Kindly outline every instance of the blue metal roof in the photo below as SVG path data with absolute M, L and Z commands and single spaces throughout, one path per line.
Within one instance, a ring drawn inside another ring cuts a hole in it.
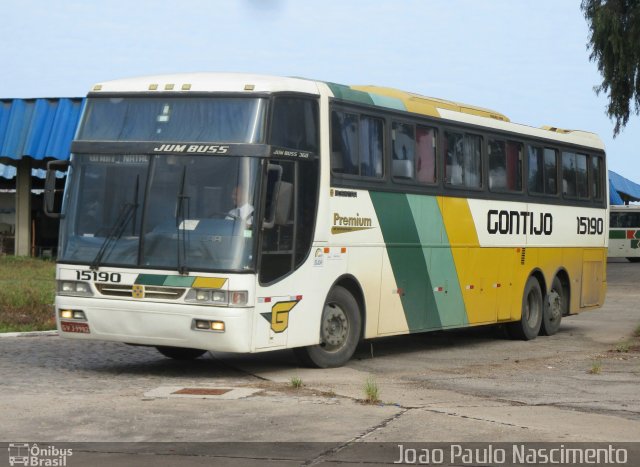
M 44 168 L 47 160 L 68 160 L 70 153 L 70 145 L 73 138 L 84 102 L 84 98 L 38 98 L 34 99 L 0 99 L 0 162 L 14 165 L 16 161 L 28 156 L 34 160 L 33 167 Z
M 610 195 L 610 204 L 615 205 L 619 205 L 624 204 L 624 201 L 640 201 L 640 185 L 631 181 L 612 171 L 609 171 Z

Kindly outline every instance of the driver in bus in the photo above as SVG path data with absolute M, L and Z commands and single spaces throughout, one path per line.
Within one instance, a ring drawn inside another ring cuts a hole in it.
M 252 224 L 252 220 L 254 208 L 248 201 L 249 195 L 248 190 L 241 185 L 236 185 L 231 192 L 231 198 L 235 207 L 228 212 L 225 219 L 234 220 L 238 219 L 246 222 L 249 226 Z

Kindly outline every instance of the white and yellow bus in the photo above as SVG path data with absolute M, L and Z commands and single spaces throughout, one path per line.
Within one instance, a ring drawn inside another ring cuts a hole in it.
M 640 205 L 611 205 L 610 210 L 609 240 L 608 251 L 608 256 L 614 258 L 625 258 L 631 262 L 640 262 Z
M 360 339 L 490 324 L 504 323 L 512 336 L 527 340 L 556 333 L 563 316 L 602 306 L 606 291 L 607 211 L 606 159 L 602 142 L 592 133 L 516 125 L 497 112 L 380 87 L 340 85 L 303 79 L 233 74 L 179 74 L 104 82 L 91 89 L 72 150 L 69 175 L 60 213 L 54 211 L 52 184 L 48 184 L 47 210 L 62 217 L 57 274 L 56 316 L 60 336 L 155 346 L 166 356 L 183 359 L 200 357 L 205 351 L 254 352 L 293 348 L 307 364 L 322 367 L 340 366 L 350 359 Z

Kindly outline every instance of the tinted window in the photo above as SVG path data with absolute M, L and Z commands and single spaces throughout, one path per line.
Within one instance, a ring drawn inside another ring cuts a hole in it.
M 528 146 L 528 184 L 530 192 L 535 193 L 554 195 L 557 194 L 557 150 L 535 146 Z
M 481 170 L 482 166 L 481 153 L 481 137 L 479 136 L 450 132 L 445 132 L 445 147 L 446 181 L 450 185 L 473 188 L 480 188 L 482 184 Z
M 562 152 L 562 172 L 563 194 L 568 197 L 588 198 L 587 158 L 586 155 L 569 152 Z
M 318 127 L 317 104 L 313 100 L 288 97 L 286 98 L 277 98 L 274 102 L 271 125 L 271 136 L 270 140 L 271 144 L 304 151 L 318 152 Z
M 489 140 L 488 145 L 489 171 L 489 189 L 496 191 L 522 191 L 522 160 L 523 144 L 509 141 L 493 140 Z
M 434 183 L 436 179 L 435 174 L 435 158 L 436 138 L 434 129 L 402 123 L 394 122 L 392 129 L 392 174 L 394 179 L 416 181 L 422 183 Z
M 344 174 L 381 178 L 383 174 L 383 121 L 377 118 L 335 111 L 332 113 L 331 130 L 332 135 L 331 158 L 332 172 Z
M 591 158 L 592 166 L 592 195 L 593 199 L 597 200 L 601 200 L 603 196 L 602 183 L 602 168 L 600 158 L 594 156 Z

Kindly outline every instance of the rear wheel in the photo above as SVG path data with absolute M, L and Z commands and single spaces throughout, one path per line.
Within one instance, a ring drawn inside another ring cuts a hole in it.
M 562 283 L 558 277 L 554 277 L 551 288 L 548 293 L 545 302 L 545 307 L 540 332 L 540 334 L 550 336 L 556 333 L 560 328 L 562 316 L 566 315 L 568 311 L 568 296 Z
M 156 349 L 163 355 L 169 358 L 180 360 L 191 360 L 196 359 L 208 351 L 207 350 L 188 348 L 175 347 L 163 346 L 157 346 Z
M 535 277 L 531 276 L 526 283 L 523 296 L 521 319 L 517 322 L 510 323 L 506 326 L 510 336 L 515 339 L 528 340 L 532 340 L 539 334 L 541 326 L 543 313 L 543 301 L 542 292 L 538 281 Z
M 357 302 L 350 292 L 340 286 L 336 286 L 330 292 L 325 303 L 321 320 L 320 333 L 320 344 L 303 348 L 295 349 L 295 353 L 305 365 L 321 368 L 338 367 L 344 365 L 354 353 L 360 338 L 361 328 L 361 319 L 360 312 Z

